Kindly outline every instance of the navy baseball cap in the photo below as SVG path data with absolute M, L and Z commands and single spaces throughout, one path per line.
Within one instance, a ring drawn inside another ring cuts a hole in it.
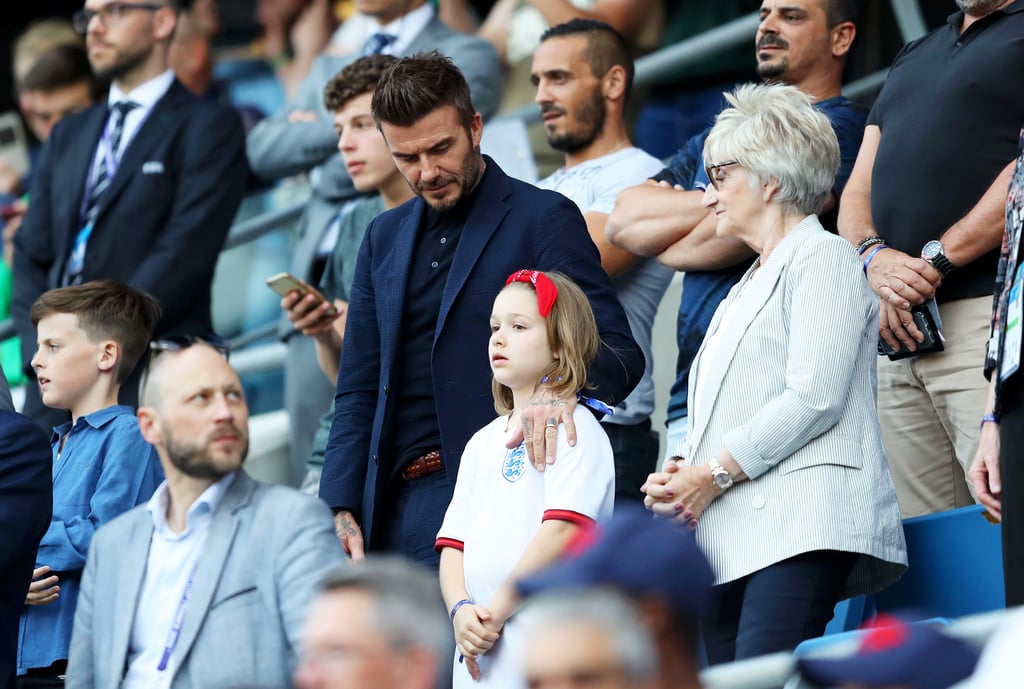
M 568 557 L 545 570 L 519 580 L 516 585 L 521 595 L 528 596 L 551 589 L 605 586 L 630 595 L 647 596 L 662 599 L 678 613 L 699 617 L 707 612 L 711 598 L 710 592 L 714 576 L 708 561 L 696 543 L 693 534 L 671 521 L 653 518 L 650 513 L 639 507 L 620 508 L 608 522 L 597 525 L 593 531 L 590 544 L 577 555 Z
M 872 687 L 904 686 L 910 689 L 946 689 L 972 675 L 980 654 L 963 641 L 946 635 L 929 623 L 909 624 L 905 621 L 891 616 L 880 616 L 862 638 L 857 653 L 841 658 L 798 658 L 798 666 L 804 677 L 823 686 L 830 687 L 846 683 L 857 683 Z

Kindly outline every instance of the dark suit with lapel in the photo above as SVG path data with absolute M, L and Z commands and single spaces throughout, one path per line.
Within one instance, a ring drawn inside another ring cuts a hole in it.
M 0 530 L 4 535 L 0 538 L 0 689 L 13 688 L 18 642 L 18 621 L 24 607 L 39 542 L 49 526 L 52 507 L 51 450 L 46 434 L 28 418 L 12 411 L 0 411 Z
M 487 168 L 459 240 L 441 300 L 431 357 L 434 393 L 442 442 L 442 456 L 450 491 L 454 490 L 461 454 L 470 436 L 494 418 L 487 348 L 489 318 L 494 298 L 509 274 L 521 268 L 561 271 L 576 281 L 591 300 L 604 345 L 590 377 L 598 388 L 591 394 L 614 406 L 632 391 L 644 371 L 644 357 L 630 334 L 630 328 L 577 207 L 561 194 L 539 189 L 509 177 L 488 157 Z M 354 510 L 371 548 L 379 547 L 381 537 L 373 527 L 389 509 L 388 484 L 394 466 L 387 452 L 393 406 L 391 389 L 403 363 L 397 359 L 406 284 L 416 238 L 427 204 L 417 198 L 379 216 L 369 227 L 359 255 L 351 297 L 336 398 L 336 413 L 326 454 L 320 494 L 331 507 Z
M 262 686 L 286 687 L 296 664 L 298 636 L 309 603 L 324 572 L 345 560 L 328 511 L 320 501 L 286 487 L 261 484 L 239 471 L 214 513 L 199 560 L 188 608 L 174 652 L 176 665 L 170 686 L 174 689 L 197 687 Z M 66 688 L 118 689 L 126 667 L 131 635 L 154 529 L 151 511 L 143 504 L 99 529 L 92 543 L 82 581 L 70 651 Z
M 164 311 L 156 331 L 203 334 L 211 331 L 210 288 L 217 259 L 243 194 L 247 171 L 241 121 L 232 110 L 193 95 L 175 80 L 123 151 L 116 174 L 101 199 L 96 224 L 87 246 L 82 281 L 103 278 L 119 279 L 147 291 L 161 302 Z M 27 373 L 37 338 L 29 320 L 29 307 L 42 292 L 60 286 L 66 262 L 81 225 L 81 206 L 95 151 L 107 118 L 107 106 L 105 102 L 60 122 L 44 147 L 32 185 L 29 210 L 15 240 L 12 312 L 22 342 L 23 360 Z
M 277 113 L 256 125 L 246 138 L 247 152 L 254 172 L 264 178 L 275 179 L 307 172 L 318 166 L 318 174 L 291 253 L 290 272 L 303 280 L 312 281 L 316 252 L 332 220 L 338 213 L 344 202 L 357 194 L 338 148 L 338 136 L 333 124 L 333 115 L 326 108 L 323 95 L 325 85 L 342 69 L 362 56 L 358 53 L 343 56 L 321 55 L 315 60 L 293 99 Z M 278 334 L 288 342 L 288 355 L 285 365 L 285 404 L 292 425 L 291 445 L 294 476 L 303 472 L 320 416 L 329 408 L 334 383 L 326 379 L 316 362 L 315 348 L 311 338 L 298 336 L 285 315 L 281 315 Z M 500 61 L 492 45 L 486 40 L 451 29 L 434 16 L 403 51 L 403 57 L 436 49 L 449 56 L 464 75 L 470 87 L 474 106 L 486 121 L 497 112 L 501 98 L 502 75 Z M 291 122 L 288 117 L 296 110 L 316 112 L 315 122 Z

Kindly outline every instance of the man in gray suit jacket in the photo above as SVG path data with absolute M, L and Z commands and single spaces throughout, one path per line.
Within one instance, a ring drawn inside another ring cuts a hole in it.
M 331 251 L 325 238 L 344 201 L 356 194 L 338 149 L 338 138 L 330 115 L 323 103 L 323 88 L 338 71 L 361 56 L 379 51 L 401 57 L 437 49 L 452 58 L 469 82 L 474 106 L 486 120 L 497 111 L 500 102 L 502 81 L 500 64 L 494 48 L 487 41 L 452 30 L 437 19 L 432 6 L 424 0 L 380 0 L 365 8 L 357 1 L 356 6 L 379 24 L 361 53 L 342 56 L 322 55 L 316 59 L 293 100 L 278 113 L 258 124 L 247 137 L 247 151 L 253 172 L 263 178 L 274 180 L 309 171 L 313 191 L 301 223 L 298 240 L 293 249 L 290 272 L 311 284 L 318 284 L 317 256 L 325 258 Z M 285 405 L 292 421 L 291 454 L 294 480 L 298 481 L 310 451 L 319 416 L 327 409 L 335 391 L 316 365 L 313 345 L 309 338 L 291 337 L 295 332 L 286 317 L 281 316 L 280 335 L 288 340 L 289 354 L 286 363 Z
M 286 487 L 261 485 L 240 470 L 248 448 L 247 409 L 239 379 L 217 349 L 196 339 L 155 342 L 154 350 L 166 352 L 152 361 L 138 414 L 143 437 L 156 447 L 167 478 L 148 503 L 125 514 L 97 531 L 83 575 L 70 652 L 66 683 L 67 688 L 169 687 L 286 686 L 297 659 L 297 641 L 306 610 L 323 572 L 345 560 L 328 511 L 321 502 Z

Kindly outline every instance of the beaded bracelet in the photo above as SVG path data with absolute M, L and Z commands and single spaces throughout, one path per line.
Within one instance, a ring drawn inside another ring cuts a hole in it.
M 861 240 L 858 244 L 857 249 L 859 255 L 863 256 L 866 251 L 871 247 L 877 245 L 884 244 L 887 242 L 883 238 L 876 236 L 872 236 Z
M 879 251 L 890 248 L 885 243 L 874 246 L 869 252 L 863 262 L 863 271 L 866 276 L 870 264 L 874 257 Z
M 454 622 L 454 618 L 459 609 L 465 605 L 469 604 L 473 604 L 473 601 L 468 599 L 462 599 L 452 606 L 450 613 L 450 621 Z
M 981 420 L 979 428 L 983 430 L 985 423 L 993 423 L 999 426 L 1000 422 L 1000 417 L 993 413 L 988 413 L 983 416 Z

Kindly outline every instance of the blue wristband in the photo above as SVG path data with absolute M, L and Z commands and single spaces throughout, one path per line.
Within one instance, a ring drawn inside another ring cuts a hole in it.
M 452 608 L 450 612 L 450 621 L 454 623 L 454 618 L 459 609 L 465 605 L 469 604 L 473 604 L 473 601 L 466 599 L 462 599 L 455 604 Z
M 1000 417 L 993 413 L 988 413 L 983 416 L 980 423 L 980 429 L 983 429 L 986 423 L 993 423 L 999 426 L 1000 422 Z
M 867 255 L 863 262 L 863 271 L 866 276 L 867 271 L 870 264 L 875 255 L 881 250 L 891 248 L 885 244 L 879 244 L 870 250 Z

